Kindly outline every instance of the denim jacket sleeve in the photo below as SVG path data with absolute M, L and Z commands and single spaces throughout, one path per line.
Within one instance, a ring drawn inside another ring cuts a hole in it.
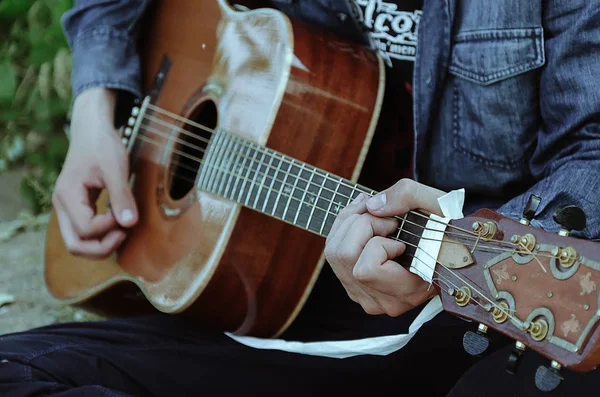
M 553 0 L 548 2 L 543 16 L 546 41 L 547 62 L 540 81 L 540 112 L 543 120 L 536 148 L 530 165 L 532 173 L 538 182 L 523 194 L 511 200 L 500 208 L 500 212 L 515 219 L 519 218 L 531 192 L 542 197 L 541 210 L 533 222 L 532 226 L 556 232 L 559 227 L 552 218 L 557 208 L 563 205 L 579 205 L 587 216 L 587 226 L 580 234 L 573 231 L 573 235 L 595 240 L 600 239 L 600 70 L 600 1 Z
M 140 60 L 136 40 L 138 23 L 151 0 L 76 0 L 73 8 L 63 15 L 62 26 L 73 55 L 72 89 L 74 98 L 87 88 L 96 87 L 102 87 L 128 91 L 137 96 L 141 96 L 141 73 Z

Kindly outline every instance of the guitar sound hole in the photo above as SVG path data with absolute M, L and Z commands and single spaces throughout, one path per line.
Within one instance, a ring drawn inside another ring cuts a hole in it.
M 179 200 L 183 198 L 194 188 L 199 169 L 212 133 L 217 124 L 217 108 L 213 101 L 207 100 L 199 104 L 194 110 L 189 118 L 192 121 L 197 125 L 186 124 L 181 127 L 186 131 L 180 131 L 178 135 L 178 142 L 174 145 L 174 149 L 172 158 L 169 191 L 170 197 L 174 200 Z

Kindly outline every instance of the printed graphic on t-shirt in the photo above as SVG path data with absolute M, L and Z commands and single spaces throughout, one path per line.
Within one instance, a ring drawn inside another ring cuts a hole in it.
M 379 49 L 382 56 L 391 67 L 392 60 L 397 60 L 414 61 L 416 53 L 417 41 L 417 29 L 422 10 L 415 9 L 399 10 L 397 4 L 407 0 L 399 0 L 396 2 L 392 2 L 380 0 L 354 0 L 357 10 L 358 16 L 371 33 L 372 37 Z

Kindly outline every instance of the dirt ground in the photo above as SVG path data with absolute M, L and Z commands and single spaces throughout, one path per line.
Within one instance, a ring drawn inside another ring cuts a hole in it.
M 21 174 L 17 171 L 0 175 L 0 335 L 24 330 L 29 328 L 67 321 L 84 321 L 93 317 L 82 311 L 71 308 L 53 300 L 44 285 L 43 278 L 43 262 L 45 242 L 45 228 L 43 222 L 39 228 L 25 229 L 21 228 L 16 234 L 8 233 L 14 231 L 15 220 L 20 218 L 19 213 L 26 209 L 18 193 Z

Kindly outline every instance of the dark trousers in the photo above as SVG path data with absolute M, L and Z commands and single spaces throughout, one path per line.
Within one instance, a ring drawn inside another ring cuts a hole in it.
M 0 340 L 0 396 L 14 397 L 37 396 L 227 396 L 232 395 L 271 396 L 389 395 L 450 396 L 567 396 L 600 391 L 600 377 L 595 373 L 584 375 L 565 373 L 565 380 L 554 393 L 539 393 L 533 383 L 536 366 L 547 363 L 533 354 L 526 353 L 517 376 L 509 375 L 504 369 L 512 343 L 497 335 L 486 358 L 476 359 L 466 354 L 461 346 L 464 331 L 475 328 L 473 324 L 441 313 L 422 328 L 406 347 L 388 356 L 361 356 L 344 359 L 334 359 L 250 348 L 235 342 L 222 333 L 199 329 L 181 318 L 165 315 L 87 323 L 60 324 L 2 336 Z M 329 269 L 325 269 L 311 297 L 297 320 L 284 337 L 297 340 L 348 339 L 405 332 L 418 310 L 398 318 L 366 315 L 357 304 L 351 302 Z

